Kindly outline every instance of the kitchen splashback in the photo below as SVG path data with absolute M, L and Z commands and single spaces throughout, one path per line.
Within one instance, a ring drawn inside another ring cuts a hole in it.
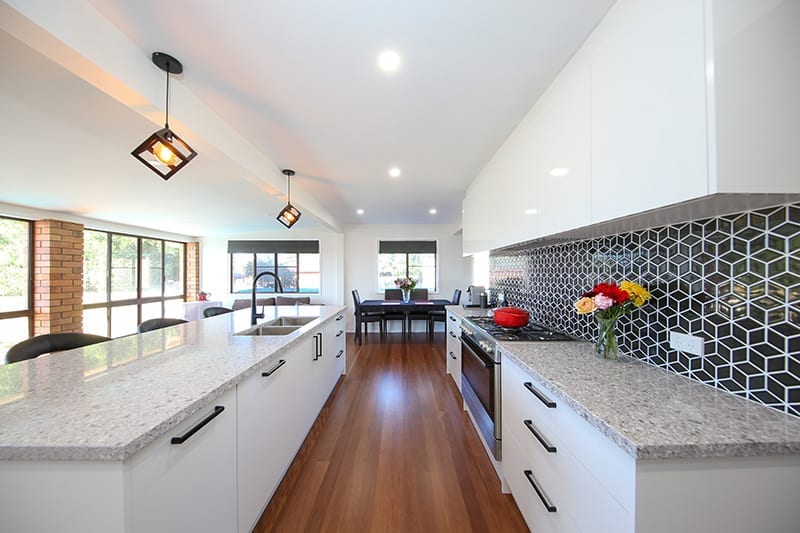
M 491 286 L 504 291 L 509 304 L 531 310 L 532 318 L 556 329 L 593 342 L 597 328 L 593 316 L 579 316 L 572 303 L 599 281 L 628 279 L 643 284 L 654 295 L 651 301 L 618 322 L 620 352 L 701 382 L 762 403 L 786 413 L 800 417 L 800 203 L 599 238 L 491 254 Z M 706 340 L 704 357 L 669 349 L 669 330 L 701 336 Z

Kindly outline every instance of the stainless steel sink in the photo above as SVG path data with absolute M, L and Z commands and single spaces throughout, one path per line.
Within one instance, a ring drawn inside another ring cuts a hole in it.
M 301 325 L 260 325 L 250 329 L 236 333 L 236 335 L 261 336 L 280 336 L 289 334 L 300 329 Z
M 279 317 L 264 322 L 263 325 L 274 326 L 301 326 L 309 323 L 317 319 L 319 317 Z

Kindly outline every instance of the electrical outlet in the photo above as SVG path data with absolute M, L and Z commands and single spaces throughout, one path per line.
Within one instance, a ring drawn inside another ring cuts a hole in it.
M 704 355 L 704 340 L 702 337 L 685 334 L 675 331 L 670 331 L 669 342 L 671 348 L 684 352 L 700 356 Z

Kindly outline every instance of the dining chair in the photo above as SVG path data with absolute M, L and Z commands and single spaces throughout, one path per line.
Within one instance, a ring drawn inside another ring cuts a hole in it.
M 364 334 L 368 334 L 368 323 L 374 322 L 378 323 L 380 334 L 383 335 L 383 314 L 379 312 L 366 312 L 361 310 L 361 301 L 358 289 L 352 289 L 352 295 L 354 303 L 354 315 L 356 318 L 355 339 L 362 345 L 362 333 L 359 324 L 363 324 L 363 328 Z
M 110 340 L 108 337 L 78 332 L 65 332 L 61 333 L 42 334 L 20 342 L 11 347 L 6 354 L 5 359 L 7 364 L 13 363 L 35 358 L 43 354 L 62 351 L 90 345 Z
M 413 332 L 413 321 L 424 321 L 426 325 L 426 333 L 430 333 L 429 326 L 429 310 L 424 308 L 420 310 L 412 308 L 407 315 L 408 327 L 409 332 Z M 429 298 L 429 294 L 428 289 L 413 289 L 411 292 L 411 297 L 412 301 L 427 301 Z
M 388 332 L 388 323 L 391 321 L 401 321 L 402 333 L 406 334 L 406 313 L 401 311 L 386 311 L 382 313 L 383 319 L 383 325 L 384 331 Z M 402 289 L 385 289 L 384 294 L 384 299 L 388 301 L 391 300 L 395 300 L 399 301 L 402 300 Z
M 180 324 L 186 323 L 189 321 L 179 318 L 154 318 L 143 321 L 138 327 L 138 333 L 142 333 Z
M 435 331 L 435 322 L 446 322 L 446 311 L 435 310 L 429 312 L 429 332 L 431 336 Z M 460 303 L 460 299 L 462 291 L 458 288 L 454 290 L 454 293 L 451 301 L 453 305 L 457 305 Z
M 233 309 L 228 308 L 219 306 L 213 306 L 204 309 L 203 314 L 204 318 L 206 318 L 229 313 L 233 312 Z

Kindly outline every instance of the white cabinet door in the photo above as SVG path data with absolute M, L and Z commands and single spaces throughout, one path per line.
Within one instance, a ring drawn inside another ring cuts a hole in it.
M 537 104 L 539 129 L 536 142 L 539 146 L 541 160 L 539 173 L 538 204 L 539 236 L 545 236 L 591 224 L 591 194 L 592 190 L 590 160 L 591 154 L 590 67 L 587 54 L 577 54 L 567 65 Z
M 237 531 L 236 394 L 233 389 L 141 450 L 126 462 L 126 530 L 133 532 L 162 532 L 169 533 L 177 531 L 208 532 Z M 180 444 L 172 439 L 186 439 Z
M 446 345 L 446 370 L 455 383 L 459 391 L 461 391 L 461 354 L 460 331 L 460 317 L 449 311 L 447 312 Z
M 705 46 L 704 39 L 704 2 L 695 0 L 653 1 L 619 0 L 586 43 L 591 56 L 591 112 L 592 222 L 600 222 L 709 194 L 708 179 Z
M 463 204 L 463 210 L 462 219 L 463 223 L 462 234 L 464 254 L 470 254 L 489 250 L 496 247 L 496 234 L 495 227 L 492 217 L 497 206 L 498 194 L 492 188 L 491 178 L 482 174 L 468 187 Z M 493 185 L 500 188 L 499 184 Z
M 252 530 L 293 459 L 305 436 L 304 425 L 299 423 L 294 403 L 286 401 L 301 391 L 304 375 L 300 358 L 295 351 L 290 351 L 272 362 L 239 384 L 237 388 L 238 418 L 238 501 L 239 531 L 244 532 Z

